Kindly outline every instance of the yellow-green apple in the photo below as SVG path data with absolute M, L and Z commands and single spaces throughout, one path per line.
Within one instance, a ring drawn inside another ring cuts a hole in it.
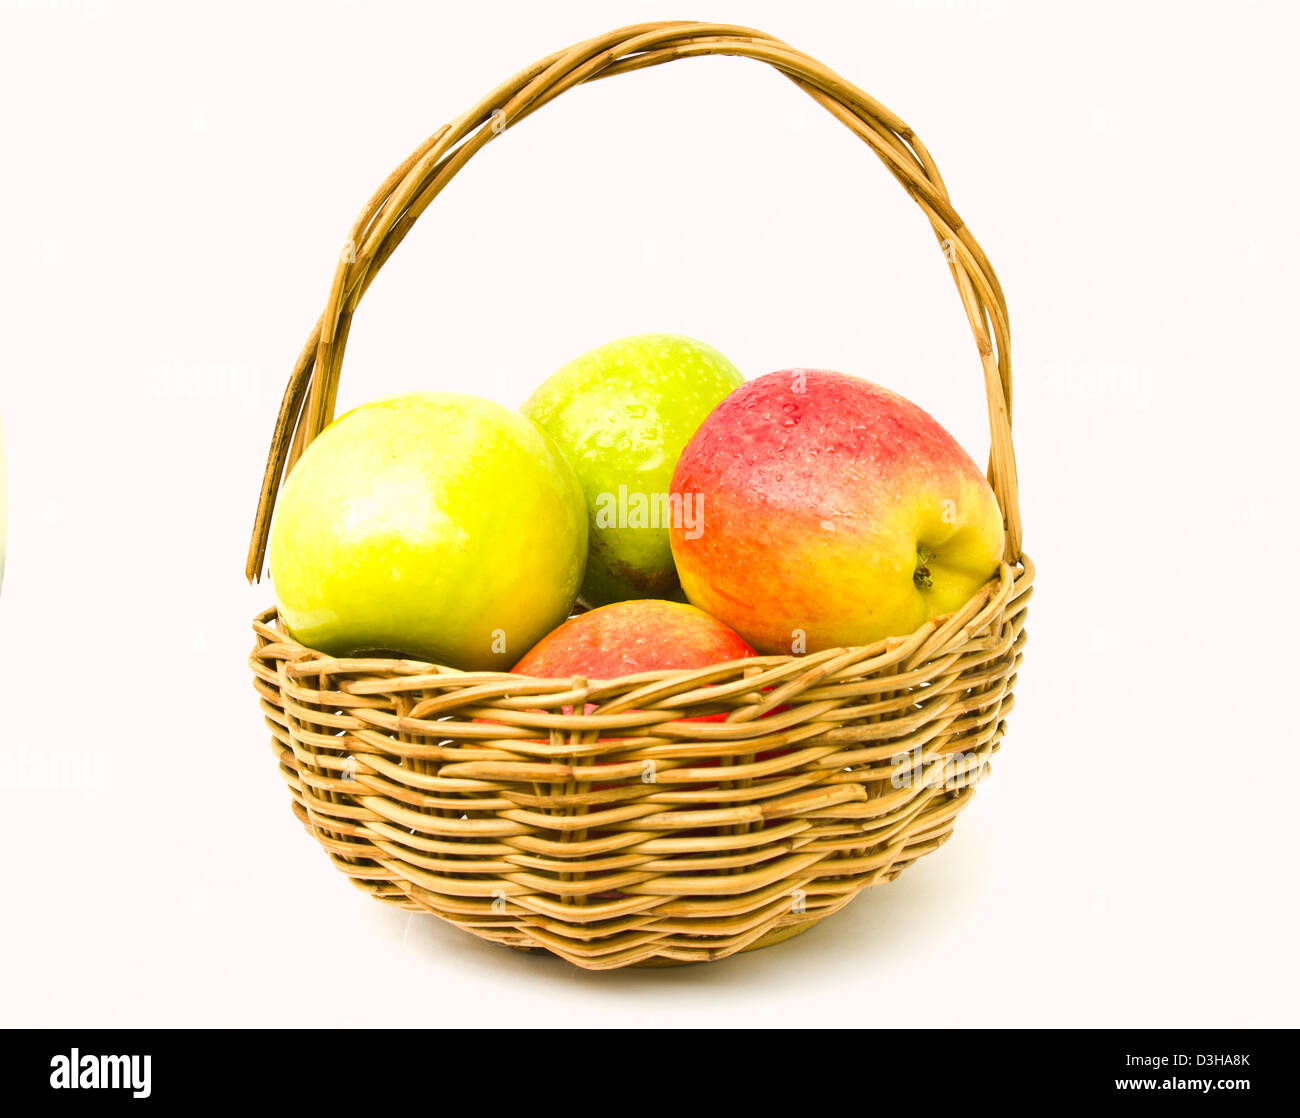
M 668 494 L 672 473 L 683 447 L 715 405 L 744 381 L 740 373 L 720 352 L 702 342 L 668 334 L 645 334 L 612 341 L 575 359 L 542 384 L 521 409 L 553 437 L 577 473 L 587 503 L 590 552 L 581 597 L 590 607 L 633 598 L 682 598 L 668 539 L 670 524 L 678 522 L 688 534 L 695 529 L 694 508 L 674 506 Z
M 591 681 L 612 679 L 643 672 L 700 668 L 755 656 L 755 650 L 730 628 L 693 605 L 664 600 L 643 599 L 619 602 L 576 615 L 543 638 L 512 669 L 514 673 L 545 679 L 564 679 L 579 675 Z M 713 721 L 725 719 L 725 713 L 692 720 Z
M 467 670 L 506 669 L 569 614 L 582 579 L 587 550 L 586 512 L 577 478 L 552 441 L 526 417 L 492 402 L 454 393 L 430 392 L 393 397 L 364 405 L 338 419 L 311 443 L 284 483 L 270 537 L 270 563 L 280 614 L 293 636 L 310 647 L 336 655 L 389 651 Z
M 679 459 L 672 486 L 674 495 L 696 500 L 703 529 L 694 538 L 674 529 L 671 547 L 688 599 L 735 629 L 762 653 L 791 653 L 869 644 L 889 635 L 907 635 L 928 619 L 960 608 L 997 570 L 1003 551 L 1003 522 L 994 494 L 981 471 L 939 422 L 909 400 L 865 380 L 831 371 L 794 369 L 772 373 L 747 383 L 724 400 L 701 426 Z

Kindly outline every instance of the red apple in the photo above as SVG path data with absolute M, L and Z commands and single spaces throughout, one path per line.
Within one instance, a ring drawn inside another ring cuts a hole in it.
M 912 402 L 873 383 L 836 372 L 798 369 L 772 373 L 749 382 L 728 396 L 701 425 L 679 459 L 672 485 L 673 501 L 694 501 L 693 532 L 674 522 L 670 545 L 688 600 L 732 627 L 762 653 L 790 653 L 869 644 L 889 635 L 907 635 L 928 619 L 960 608 L 996 571 L 1003 552 L 1003 523 L 996 499 L 981 470 L 938 422 Z
M 698 668 L 757 655 L 738 634 L 700 609 L 688 604 L 652 599 L 619 602 L 572 617 L 542 639 L 513 667 L 512 672 L 542 678 L 584 677 L 590 680 L 605 680 L 648 671 Z
M 699 668 L 755 656 L 755 651 L 731 629 L 694 606 L 662 600 L 648 599 L 618 602 L 573 617 L 545 637 L 511 671 L 539 678 L 562 679 L 578 675 L 594 682 L 655 670 Z M 722 722 L 727 716 L 725 712 L 683 720 L 692 722 Z M 789 751 L 786 747 L 757 754 L 759 762 Z M 716 767 L 720 762 L 715 758 L 692 761 L 692 767 Z M 616 785 L 597 783 L 590 787 L 599 792 Z M 590 714 L 597 706 L 589 702 L 583 712 Z M 773 709 L 766 717 L 785 711 L 784 706 Z M 565 706 L 564 713 L 571 713 L 573 708 Z
M 652 599 L 618 602 L 572 617 L 541 640 L 511 671 L 538 678 L 566 678 L 579 675 L 592 682 L 650 671 L 699 668 L 757 655 L 739 635 L 701 610 L 688 604 Z M 686 720 L 712 722 L 725 720 L 725 712 Z M 586 704 L 584 713 L 592 713 L 597 704 Z
M 754 650 L 733 631 L 694 606 L 652 598 L 619 602 L 579 614 L 545 636 L 511 671 L 539 678 L 584 677 L 590 681 L 605 680 L 648 671 L 697 668 L 755 656 Z M 725 712 L 686 720 L 713 723 L 725 719 Z M 593 782 L 591 792 L 604 791 L 619 785 Z M 699 767 L 718 766 L 716 758 L 692 762 Z M 596 899 L 610 899 L 624 895 L 618 892 L 596 893 Z M 585 713 L 595 710 L 595 704 L 586 704 Z

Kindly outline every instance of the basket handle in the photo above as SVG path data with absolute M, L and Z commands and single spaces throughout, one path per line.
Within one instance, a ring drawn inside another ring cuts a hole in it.
M 393 171 L 358 216 L 336 269 L 326 307 L 300 354 L 282 398 L 263 479 L 246 568 L 250 582 L 259 578 L 264 564 L 271 517 L 280 484 L 306 447 L 333 419 L 341 363 L 352 317 L 369 284 L 425 209 L 472 156 L 503 131 L 575 85 L 683 58 L 716 54 L 751 58 L 773 66 L 866 143 L 927 215 L 949 264 L 983 365 L 991 438 L 988 476 L 1003 514 L 1009 563 L 1021 558 L 1021 534 L 1016 469 L 1011 433 L 1011 370 L 1008 317 L 1003 293 L 989 261 L 952 206 L 938 168 L 920 140 L 898 116 L 812 58 L 763 33 L 745 27 L 672 20 L 622 28 L 548 56 L 506 81 L 463 115 L 440 128 Z

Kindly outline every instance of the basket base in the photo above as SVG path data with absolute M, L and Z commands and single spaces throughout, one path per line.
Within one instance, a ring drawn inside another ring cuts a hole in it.
M 741 954 L 777 944 L 790 939 L 814 926 L 818 921 L 807 921 L 801 923 L 775 928 L 736 953 Z M 689 961 L 658 957 L 635 964 L 633 966 L 647 968 L 685 966 L 697 965 L 708 960 L 695 960 Z
M 741 954 L 777 944 L 790 939 L 814 926 L 819 920 L 810 920 L 773 929 L 736 953 Z M 632 968 L 651 968 L 691 966 L 710 961 L 710 959 L 682 960 L 663 957 L 654 957 L 643 961 L 631 964 Z M 543 955 L 552 954 L 543 948 L 512 946 L 512 949 L 525 953 Z

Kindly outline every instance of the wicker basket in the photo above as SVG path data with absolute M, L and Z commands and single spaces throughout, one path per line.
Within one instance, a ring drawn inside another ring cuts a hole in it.
M 293 372 L 279 411 L 246 572 L 260 577 L 273 504 L 282 477 L 331 418 L 350 321 L 368 285 L 421 213 L 472 155 L 515 123 L 577 84 L 687 57 L 720 53 L 768 62 L 865 141 L 926 213 L 948 260 L 982 360 L 992 436 L 989 475 L 1005 518 L 1007 562 L 960 612 L 872 646 L 752 659 L 693 671 L 656 672 L 602 683 L 461 672 L 423 662 L 330 657 L 294 642 L 271 609 L 256 618 L 255 683 L 295 814 L 353 883 L 385 902 L 433 914 L 502 945 L 548 951 L 590 970 L 711 960 L 785 939 L 835 911 L 866 887 L 887 881 L 945 841 L 1003 735 L 1022 648 L 1033 567 L 1022 554 L 1010 420 L 1011 389 L 1007 315 L 999 284 L 985 257 L 951 205 L 935 163 L 905 123 L 861 91 L 784 43 L 747 28 L 674 21 L 624 28 L 549 56 L 511 79 L 423 143 L 381 186 L 354 225 L 325 309 Z M 722 711 L 724 722 L 684 722 Z

